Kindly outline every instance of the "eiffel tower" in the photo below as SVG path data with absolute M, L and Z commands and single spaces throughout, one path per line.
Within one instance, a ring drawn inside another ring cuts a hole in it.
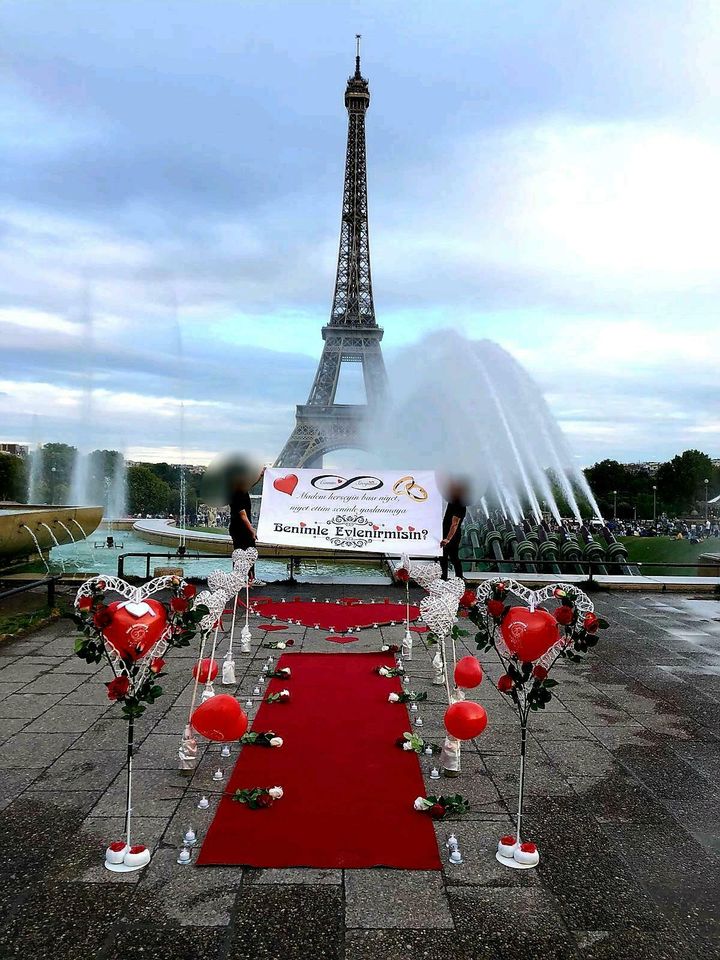
M 376 323 L 372 291 L 369 249 L 365 132 L 365 116 L 370 100 L 368 82 L 360 73 L 359 35 L 357 35 L 355 74 L 348 79 L 344 100 L 348 113 L 348 131 L 338 264 L 330 322 L 321 329 L 324 345 L 318 368 L 306 404 L 296 407 L 296 426 L 274 465 L 285 467 L 314 467 L 322 465 L 323 455 L 336 449 L 363 447 L 363 428 L 369 413 L 379 407 L 386 393 L 387 377 L 380 347 L 383 331 Z M 361 363 L 367 404 L 339 404 L 335 401 L 342 362 Z

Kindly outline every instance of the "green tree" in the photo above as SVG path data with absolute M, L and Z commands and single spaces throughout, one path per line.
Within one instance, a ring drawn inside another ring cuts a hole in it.
M 710 498 L 717 491 L 719 475 L 709 456 L 695 449 L 685 451 L 660 467 L 657 474 L 658 497 L 663 502 L 663 508 L 678 514 L 688 513 L 694 510 L 703 513 L 706 494 L 706 479 Z
M 130 466 L 127 473 L 128 509 L 130 514 L 148 514 L 167 513 L 171 495 L 170 486 L 162 480 L 148 467 L 144 465 Z
M 10 454 L 0 453 L 0 500 L 26 502 L 27 483 L 25 462 L 20 457 Z
M 63 443 L 48 443 L 43 445 L 42 479 L 41 502 L 53 504 L 67 503 L 70 489 L 73 465 L 76 452 L 76 447 Z

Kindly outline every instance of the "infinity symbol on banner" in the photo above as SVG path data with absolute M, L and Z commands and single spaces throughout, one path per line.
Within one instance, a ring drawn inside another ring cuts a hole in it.
M 426 490 L 416 482 L 412 476 L 406 476 L 399 479 L 393 486 L 393 492 L 397 495 L 403 493 L 407 495 L 412 499 L 418 502 L 424 501 L 428 499 L 428 494 Z
M 373 490 L 381 488 L 384 484 L 381 480 L 375 477 L 364 475 L 357 476 L 349 479 L 335 475 L 322 475 L 312 479 L 311 484 L 318 489 L 331 490 L 339 490 L 349 487 L 362 490 Z

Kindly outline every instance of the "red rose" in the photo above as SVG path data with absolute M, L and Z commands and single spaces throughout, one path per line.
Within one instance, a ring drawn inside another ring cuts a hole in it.
M 495 599 L 490 599 L 487 604 L 488 612 L 492 617 L 497 619 L 502 615 L 504 608 L 504 604 L 501 600 Z
M 87 610 L 91 608 L 93 604 L 92 597 L 88 596 L 84 596 L 78 599 L 77 606 L 79 610 Z
M 569 625 L 573 619 L 574 611 L 572 607 L 564 605 L 555 608 L 554 615 L 559 624 L 564 625 Z
M 95 613 L 93 619 L 93 623 L 96 628 L 101 631 L 107 628 L 113 622 L 113 615 L 106 606 L 100 604 Z
M 509 835 L 504 835 L 500 840 L 501 843 L 507 846 L 513 845 L 516 841 L 516 837 Z
M 193 599 L 197 593 L 197 588 L 193 584 L 187 583 L 181 588 L 180 595 L 187 600 Z
M 170 604 L 171 610 L 178 613 L 182 613 L 187 611 L 189 607 L 188 600 L 183 597 L 175 597 L 171 599 Z
M 269 794 L 261 794 L 257 799 L 257 803 L 258 807 L 262 808 L 266 808 L 271 806 L 273 801 Z
M 410 579 L 408 570 L 404 568 L 400 568 L 396 571 L 395 576 L 397 580 L 403 583 L 407 583 Z
M 466 589 L 460 598 L 459 605 L 464 608 L 469 609 L 476 604 L 476 594 L 474 590 Z
M 111 700 L 116 701 L 123 698 L 129 693 L 130 683 L 128 676 L 119 676 L 106 683 L 108 698 Z
M 497 683 L 497 687 L 500 692 L 504 693 L 508 693 L 512 690 L 514 685 L 513 680 L 508 674 L 503 674 L 499 679 Z
M 151 660 L 150 665 L 150 671 L 155 674 L 159 674 L 164 667 L 166 662 L 162 657 L 156 657 Z
M 100 580 L 102 581 L 98 581 L 97 586 L 100 591 L 104 591 L 106 589 L 106 585 L 105 581 Z
M 126 845 L 126 841 L 115 841 L 109 844 L 109 849 L 114 852 L 119 852 L 125 849 Z
M 138 854 L 143 852 L 148 848 L 144 845 L 135 845 L 130 848 L 129 852 L 132 854 Z
M 520 846 L 520 850 L 525 853 L 534 853 L 538 850 L 535 844 L 531 842 L 523 842 Z
M 294 644 L 294 640 L 293 638 L 289 638 L 286 642 L 286 646 L 293 646 Z
M 428 811 L 430 815 L 433 819 L 443 819 L 446 813 L 446 809 L 443 805 L 439 803 L 435 803 L 430 807 Z
M 598 618 L 595 613 L 590 612 L 585 615 L 583 623 L 585 630 L 589 633 L 593 634 L 597 632 L 599 628 L 599 623 Z
M 547 678 L 548 674 L 548 670 L 540 665 L 536 665 L 533 669 L 532 676 L 539 681 L 543 681 Z

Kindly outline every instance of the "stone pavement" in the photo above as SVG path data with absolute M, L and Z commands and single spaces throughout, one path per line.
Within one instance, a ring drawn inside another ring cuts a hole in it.
M 267 958 L 347 960 L 489 960 L 519 957 L 657 960 L 720 957 L 720 602 L 617 593 L 596 595 L 597 608 L 613 624 L 585 663 L 554 672 L 560 684 L 548 711 L 531 717 L 526 839 L 537 841 L 542 859 L 538 871 L 512 871 L 493 859 L 497 837 L 511 829 L 517 786 L 518 731 L 513 713 L 492 684 L 500 672 L 486 654 L 487 677 L 478 692 L 491 720 L 485 734 L 464 749 L 462 778 L 440 783 L 469 797 L 471 811 L 459 821 L 436 824 L 441 851 L 451 830 L 458 835 L 465 862 L 434 874 L 386 870 L 269 870 L 180 867 L 175 861 L 183 833 L 191 823 L 202 837 L 212 817 L 218 791 L 210 775 L 220 764 L 228 773 L 237 756 L 221 762 L 217 745 L 209 746 L 190 780 L 177 771 L 176 753 L 189 702 L 192 653 L 172 650 L 164 694 L 140 722 L 134 835 L 157 849 L 150 867 L 139 873 L 117 876 L 102 868 L 104 845 L 121 834 L 125 726 L 95 670 L 73 656 L 74 625 L 65 621 L 0 648 L 0 928 L 0 957 L 121 960 L 140 958 Z M 295 636 L 294 651 L 360 652 L 401 640 L 402 626 L 362 632 L 360 642 L 344 646 L 325 643 L 323 632 L 295 627 L 274 636 Z M 428 691 L 430 703 L 421 705 L 425 737 L 441 739 L 442 691 L 430 685 L 430 656 L 419 642 L 409 668 L 413 689 Z M 241 700 L 251 692 L 259 673 L 260 653 L 238 659 Z M 294 594 L 336 597 L 348 593 L 348 586 L 292 589 Z M 214 799 L 209 812 L 195 809 L 202 792 Z M 363 598 L 388 592 L 363 586 L 352 591 Z M 272 586 L 262 592 L 281 597 L 288 589 Z

